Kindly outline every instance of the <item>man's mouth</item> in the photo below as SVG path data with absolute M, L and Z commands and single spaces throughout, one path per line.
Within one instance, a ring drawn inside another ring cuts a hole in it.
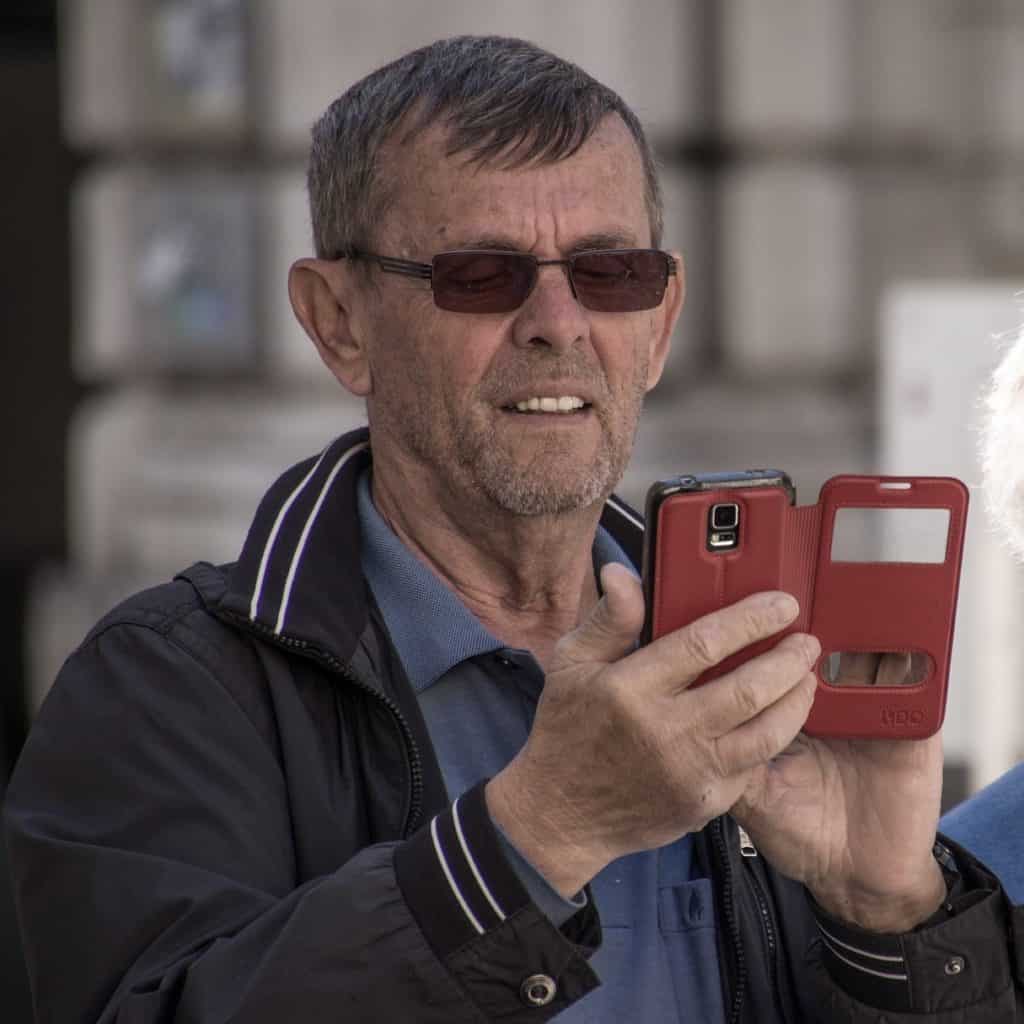
M 589 404 L 582 397 L 571 395 L 561 396 L 532 396 L 505 407 L 506 410 L 521 413 L 550 413 L 571 414 L 589 408 Z

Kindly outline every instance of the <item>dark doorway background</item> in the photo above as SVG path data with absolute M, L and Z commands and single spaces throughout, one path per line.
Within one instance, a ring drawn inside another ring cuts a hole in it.
M 0 438 L 0 472 L 3 506 L 0 516 L 0 792 L 4 789 L 26 729 L 24 616 L 30 575 L 40 563 L 65 557 L 65 442 L 69 415 L 76 399 L 69 358 L 69 187 L 73 169 L 70 155 L 61 141 L 55 0 L 5 0 L 0 7 L 0 87 L 6 124 L 0 136 L 0 279 L 2 338 L 0 345 Z M 6 851 L 0 843 L 0 1016 L 8 1024 L 31 1021 L 30 1001 L 11 899 Z

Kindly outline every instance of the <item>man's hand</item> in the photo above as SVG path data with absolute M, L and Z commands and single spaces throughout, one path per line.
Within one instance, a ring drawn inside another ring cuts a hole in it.
M 645 612 L 639 583 L 621 566 L 609 565 L 601 573 L 604 596 L 588 619 L 559 642 L 528 740 L 514 760 L 488 784 L 486 795 L 491 816 L 515 845 L 564 897 L 575 893 L 612 860 L 635 851 L 659 847 L 699 828 L 732 806 L 797 735 L 809 712 L 816 684 L 811 669 L 821 649 L 814 638 L 797 633 L 728 674 L 692 691 L 689 686 L 701 673 L 733 653 L 779 632 L 794 620 L 799 609 L 794 599 L 778 592 L 755 595 L 633 651 Z
M 806 884 L 826 911 L 868 929 L 886 932 L 904 932 L 928 917 L 940 904 L 946 892 L 943 876 L 931 853 L 939 816 L 942 778 L 942 748 L 939 734 L 924 740 L 827 740 L 800 735 L 784 754 L 752 771 L 749 787 L 732 811 L 761 851 L 779 871 Z M 862 655 L 843 659 L 835 685 L 899 685 L 916 672 L 909 655 Z

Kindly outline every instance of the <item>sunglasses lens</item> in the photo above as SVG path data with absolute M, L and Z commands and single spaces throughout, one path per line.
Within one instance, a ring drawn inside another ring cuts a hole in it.
M 571 268 L 572 279 L 578 299 L 589 310 L 611 312 L 627 312 L 651 309 L 660 305 L 664 296 L 668 275 L 668 266 L 665 254 L 657 250 L 622 250 L 578 254 L 572 259 Z
M 433 261 L 432 287 L 436 306 L 445 310 L 470 313 L 503 313 L 515 310 L 524 302 L 533 286 L 537 271 L 536 263 L 528 256 L 516 253 L 454 252 L 437 255 Z

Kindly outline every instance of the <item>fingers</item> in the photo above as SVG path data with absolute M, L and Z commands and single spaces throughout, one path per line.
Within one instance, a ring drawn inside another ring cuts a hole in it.
M 879 686 L 903 686 L 913 682 L 911 656 L 909 652 L 895 652 L 882 655 L 875 677 L 875 684 Z
M 694 692 L 693 699 L 698 702 L 699 714 L 707 734 L 713 737 L 721 737 L 759 716 L 801 683 L 814 666 L 821 651 L 820 644 L 815 637 L 804 634 L 794 634 L 784 638 L 772 650 L 753 658 L 727 674 Z
M 794 621 L 800 610 L 794 597 L 781 592 L 766 592 L 753 595 L 661 637 L 629 657 L 630 674 L 640 682 L 658 682 L 675 693 L 688 686 L 706 670 L 716 665 L 730 655 L 779 632 Z
M 843 652 L 840 656 L 837 677 L 833 685 L 840 686 L 871 686 L 876 684 L 876 677 L 879 667 L 880 655 L 870 652 Z
M 904 686 L 923 679 L 925 674 L 920 668 L 920 659 L 908 652 L 890 652 L 882 654 L 870 652 L 843 652 L 840 658 L 838 674 L 833 684 L 837 686 Z
M 796 738 L 804 724 L 812 706 L 818 683 L 817 676 L 811 672 L 807 672 L 777 700 L 755 716 L 716 740 L 715 746 L 720 771 L 729 775 L 745 772 L 767 762 L 787 749 Z
M 640 583 L 624 566 L 609 562 L 601 569 L 600 580 L 604 594 L 589 616 L 573 631 L 562 638 L 556 647 L 551 669 L 555 671 L 573 664 L 600 662 L 608 664 L 617 660 L 633 649 L 643 624 L 644 604 Z

